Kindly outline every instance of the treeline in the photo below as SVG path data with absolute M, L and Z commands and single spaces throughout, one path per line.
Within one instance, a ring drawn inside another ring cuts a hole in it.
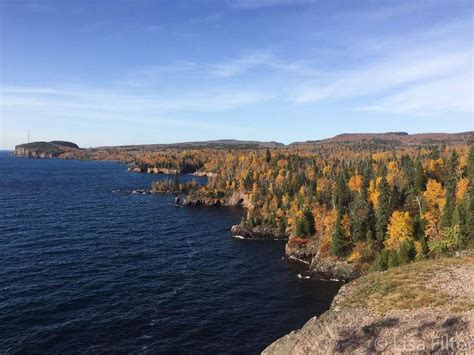
M 138 165 L 179 170 L 184 173 L 198 170 L 217 173 L 206 185 L 188 184 L 180 186 L 177 179 L 155 183 L 155 191 L 193 192 L 208 197 L 224 196 L 236 191 L 248 194 L 251 204 L 241 224 L 250 227 L 261 225 L 269 226 L 281 232 L 290 233 L 302 239 L 312 239 L 317 242 L 319 254 L 363 264 L 375 270 L 382 270 L 414 260 L 471 246 L 474 242 L 474 199 L 472 186 L 474 177 L 474 148 L 464 144 L 402 147 L 389 144 L 330 144 L 308 147 L 304 145 L 274 149 L 192 149 L 151 152 L 144 151 L 129 157 Z
M 219 174 L 200 189 L 200 193 L 215 196 L 236 191 L 249 193 L 252 203 L 242 223 L 247 226 L 266 225 L 277 229 L 281 232 L 288 231 L 301 238 L 317 238 L 320 255 L 330 255 L 353 262 L 364 263 L 377 270 L 382 270 L 433 254 L 449 252 L 472 244 L 474 239 L 474 199 L 472 186 L 474 174 L 474 148 L 465 145 L 423 148 L 401 148 L 381 151 L 337 149 L 333 146 L 326 150 L 315 153 L 300 149 L 254 150 L 235 152 L 215 152 L 206 158 L 203 167 Z

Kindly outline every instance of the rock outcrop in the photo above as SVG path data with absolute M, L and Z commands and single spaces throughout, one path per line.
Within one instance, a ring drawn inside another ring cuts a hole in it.
M 309 267 L 309 271 L 314 275 L 319 278 L 329 280 L 347 281 L 355 279 L 361 276 L 364 273 L 359 264 L 350 263 L 346 261 L 342 261 L 332 256 L 321 257 L 318 252 L 312 259 Z
M 63 141 L 53 141 L 51 142 L 36 142 L 18 145 L 15 147 L 14 154 L 15 156 L 31 158 L 41 158 L 46 159 L 53 158 L 57 158 L 69 153 L 77 151 L 80 151 L 80 149 L 75 143 Z
M 362 275 L 362 271 L 359 265 L 340 260 L 332 256 L 322 256 L 318 249 L 319 249 L 319 245 L 318 240 L 313 237 L 309 238 L 302 238 L 291 235 L 285 247 L 285 256 L 291 259 L 300 261 L 308 265 L 308 271 L 316 278 L 327 280 L 332 280 L 347 281 L 352 280 Z
M 291 235 L 285 247 L 285 256 L 291 259 L 300 261 L 308 265 L 310 265 L 312 259 L 317 252 L 317 247 L 316 243 L 314 239 L 302 238 Z
M 243 207 L 247 208 L 250 206 L 250 202 L 249 195 L 245 193 L 238 192 L 234 192 L 231 194 L 222 194 L 213 196 L 198 194 L 200 193 L 192 193 L 185 196 L 182 200 L 182 204 L 186 206 L 222 206 L 239 207 Z
M 234 225 L 231 229 L 232 236 L 239 239 L 258 240 L 288 240 L 288 234 L 282 233 L 273 228 L 265 226 L 257 226 L 252 228 L 248 228 L 238 225 Z
M 262 354 L 337 354 L 354 353 L 358 354 L 381 353 L 391 354 L 410 353 L 472 353 L 474 344 L 474 257 L 463 257 L 419 262 L 382 272 L 366 275 L 343 286 L 333 301 L 329 310 L 318 317 L 313 317 L 299 330 L 294 331 L 274 342 L 264 350 Z

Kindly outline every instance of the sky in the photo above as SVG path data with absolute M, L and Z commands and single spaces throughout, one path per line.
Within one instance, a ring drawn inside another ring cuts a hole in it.
M 289 142 L 327 138 L 340 133 L 402 131 L 411 133 L 430 132 L 457 132 L 473 130 L 473 2 L 469 0 L 333 0 L 19 0 L 0 0 L 0 149 L 11 149 L 17 144 L 26 142 L 29 129 L 31 141 L 70 140 L 84 147 L 107 145 L 165 143 L 227 138 L 253 140 Z

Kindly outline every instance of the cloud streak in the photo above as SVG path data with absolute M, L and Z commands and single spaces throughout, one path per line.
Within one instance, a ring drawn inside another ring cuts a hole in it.
M 277 6 L 286 6 L 302 4 L 306 4 L 315 3 L 317 0 L 228 0 L 227 2 L 230 7 L 234 9 L 247 10 L 257 9 L 259 8 Z

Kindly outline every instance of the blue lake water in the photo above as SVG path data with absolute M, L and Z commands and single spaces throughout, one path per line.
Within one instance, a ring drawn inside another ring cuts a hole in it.
M 248 241 L 231 239 L 230 226 L 240 221 L 242 210 L 229 208 L 178 208 L 172 205 L 173 195 L 139 195 L 114 191 L 149 187 L 151 182 L 159 177 L 155 175 L 127 173 L 124 165 L 111 162 L 61 160 L 37 160 L 11 157 L 9 151 L 0 154 L 0 353 L 154 353 L 159 352 L 258 353 L 267 345 L 327 309 L 340 284 L 296 278 L 301 266 L 283 259 L 284 242 Z

